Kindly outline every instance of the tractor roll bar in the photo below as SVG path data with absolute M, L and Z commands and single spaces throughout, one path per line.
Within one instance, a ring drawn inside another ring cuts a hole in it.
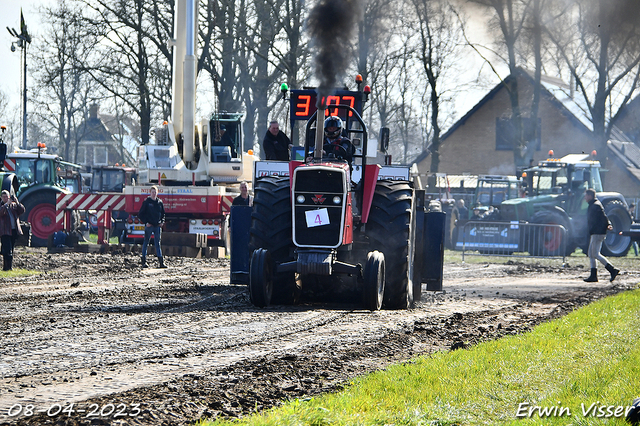
M 358 158 L 362 158 L 362 179 L 364 179 L 365 168 L 366 164 L 366 157 L 368 142 L 368 133 L 366 125 L 363 120 L 358 111 L 348 105 L 339 104 L 327 106 L 328 109 L 343 109 L 352 114 L 347 113 L 344 128 L 348 135 L 351 133 L 356 134 L 362 134 L 362 154 L 354 154 L 353 157 Z M 306 124 L 305 143 L 305 159 L 310 157 L 309 152 L 312 140 L 311 135 L 320 134 L 325 134 L 323 133 L 316 133 L 318 125 L 317 114 L 318 111 L 325 111 L 319 109 L 310 117 Z M 358 122 L 360 129 L 350 127 L 353 121 Z M 316 124 L 316 128 L 312 128 L 314 121 Z

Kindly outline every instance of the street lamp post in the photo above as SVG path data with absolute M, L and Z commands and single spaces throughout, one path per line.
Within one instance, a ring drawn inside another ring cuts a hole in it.
M 21 67 L 22 79 L 21 83 L 22 113 L 22 149 L 27 149 L 27 45 L 31 43 L 31 37 L 28 32 L 21 9 L 20 33 L 19 33 L 14 29 L 7 27 L 7 29 L 12 36 L 17 38 L 17 41 L 12 42 L 11 51 L 15 53 L 16 46 L 21 49 Z

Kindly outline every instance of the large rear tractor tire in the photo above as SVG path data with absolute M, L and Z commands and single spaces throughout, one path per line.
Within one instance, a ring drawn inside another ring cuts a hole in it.
M 368 253 L 367 260 L 364 269 L 363 289 L 364 301 L 364 308 L 373 311 L 380 310 L 382 306 L 385 284 L 385 263 L 383 254 L 376 250 Z
M 382 180 L 377 183 L 365 232 L 368 237 L 371 251 L 378 250 L 382 252 L 384 256 L 386 273 L 385 278 L 384 307 L 388 309 L 409 309 L 413 304 L 413 273 L 415 249 L 414 245 L 415 233 L 415 202 L 412 189 L 407 182 L 389 181 Z
M 632 220 L 628 211 L 620 201 L 614 200 L 609 202 L 604 206 L 605 212 L 614 230 L 607 232 L 601 251 L 604 256 L 619 257 L 626 256 L 631 246 L 632 242 L 630 237 L 618 235 L 622 231 L 627 231 L 631 228 Z
M 54 192 L 44 192 L 29 196 L 23 203 L 26 212 L 21 216 L 22 220 L 30 223 L 31 227 L 31 246 L 36 247 L 46 247 L 49 235 L 53 234 L 56 229 L 56 209 L 55 205 L 56 195 Z
M 569 223 L 561 214 L 551 211 L 539 211 L 532 216 L 530 222 L 535 224 L 548 225 L 550 226 L 536 227 L 530 230 L 529 235 L 531 239 L 527 244 L 531 251 L 531 254 L 535 256 L 556 256 L 569 255 L 576 249 L 571 243 Z M 559 227 L 550 225 L 562 225 L 567 232 L 563 232 Z
M 269 253 L 273 267 L 277 264 L 294 260 L 292 253 L 292 219 L 289 178 L 269 176 L 257 180 L 254 189 L 254 201 L 251 222 L 249 247 L 251 252 L 260 248 L 266 249 Z M 282 304 L 289 305 L 298 303 L 301 291 L 300 285 L 293 272 L 273 273 L 273 292 L 271 300 L 272 304 Z

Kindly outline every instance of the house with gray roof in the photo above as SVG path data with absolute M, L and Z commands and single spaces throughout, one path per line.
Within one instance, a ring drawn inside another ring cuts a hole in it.
M 516 169 L 512 148 L 509 121 L 511 106 L 506 86 L 500 83 L 449 129 L 441 136 L 439 173 L 482 175 L 490 174 L 505 175 L 515 175 Z M 528 152 L 530 163 L 534 164 L 549 157 L 550 150 L 557 159 L 567 154 L 592 152 L 596 145 L 592 132 L 593 128 L 586 107 L 582 104 L 580 96 L 575 96 L 571 87 L 559 79 L 543 77 L 537 124 L 529 121 L 531 101 L 533 97 L 534 79 L 523 69 L 515 75 L 507 78 L 518 78 L 519 95 L 525 130 L 536 136 L 530 139 L 535 141 Z M 634 162 L 635 148 L 628 144 L 629 140 L 621 130 L 614 128 L 610 139 L 621 142 L 609 142 L 607 155 L 608 161 L 605 172 L 605 189 L 620 192 L 627 196 L 635 198 L 640 196 L 640 163 Z M 428 149 L 414 161 L 420 174 L 430 174 L 431 154 Z
M 132 120 L 126 117 L 118 117 L 111 115 L 99 113 L 99 107 L 96 103 L 89 108 L 89 116 L 80 124 L 80 130 L 82 137 L 78 145 L 76 163 L 83 165 L 89 169 L 93 167 L 120 164 L 124 164 L 132 166 L 136 165 L 135 156 L 140 142 L 139 133 L 139 126 Z

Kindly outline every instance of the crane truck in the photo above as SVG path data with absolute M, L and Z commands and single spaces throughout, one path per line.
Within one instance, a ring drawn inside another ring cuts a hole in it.
M 158 185 L 158 197 L 163 201 L 166 213 L 166 221 L 163 228 L 163 242 L 169 242 L 175 237 L 176 245 L 189 245 L 191 240 L 198 241 L 203 234 L 208 246 L 224 245 L 228 212 L 236 192 L 229 191 L 229 186 L 251 178 L 253 156 L 242 152 L 242 114 L 215 112 L 208 118 L 195 122 L 197 62 L 197 21 L 198 13 L 196 0 L 176 0 L 174 12 L 174 37 L 170 42 L 173 48 L 172 100 L 171 119 L 154 131 L 155 137 L 151 143 L 138 148 L 137 184 L 124 186 L 122 192 L 101 194 L 100 198 L 90 199 L 90 194 L 57 198 L 59 211 L 69 210 L 82 203 L 94 210 L 110 212 L 104 220 L 104 227 L 109 229 L 112 217 L 116 223 L 119 239 L 124 242 L 141 241 L 144 236 L 144 226 L 137 217 L 140 207 L 148 195 L 151 185 Z M 66 221 L 59 215 L 59 228 L 65 227 Z M 182 238 L 190 235 L 197 238 Z

